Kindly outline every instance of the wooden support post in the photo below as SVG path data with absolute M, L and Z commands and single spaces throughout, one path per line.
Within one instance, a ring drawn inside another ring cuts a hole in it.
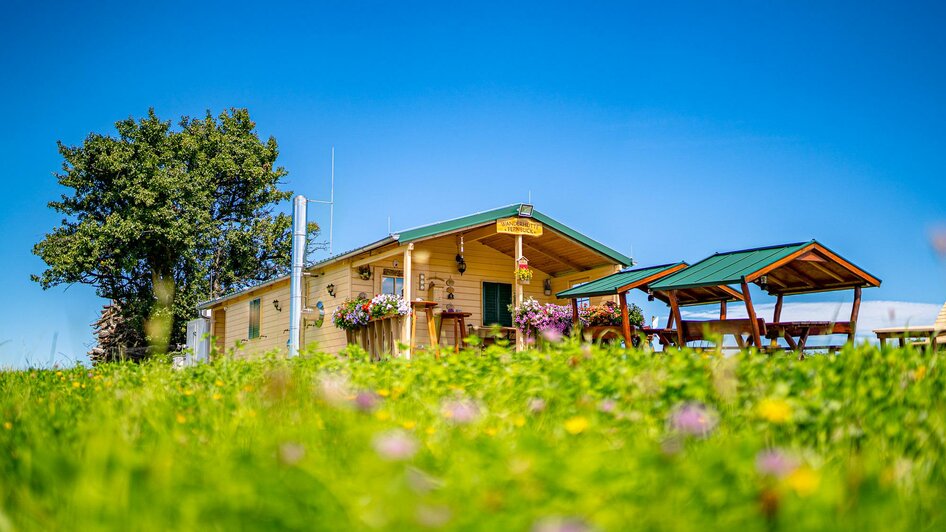
M 854 289 L 854 297 L 850 321 L 850 331 L 848 337 L 848 341 L 853 343 L 855 338 L 856 328 L 859 312 L 859 308 L 861 301 L 861 287 L 857 285 Z M 930 341 L 935 351 L 935 333 Z
M 723 320 L 727 319 L 727 303 L 725 300 L 721 300 L 720 303 L 720 307 L 719 320 Z
M 761 335 L 755 311 L 751 299 L 749 288 L 745 278 L 743 278 L 741 283 L 742 291 L 747 311 L 748 316 L 752 323 L 750 323 L 753 337 L 754 345 L 758 348 L 762 349 L 761 339 Z
M 518 259 L 523 256 L 523 246 L 522 235 L 515 235 L 515 242 L 514 273 L 518 267 Z M 522 306 L 523 300 L 523 286 L 517 279 L 515 280 L 516 292 L 515 303 L 516 307 Z M 516 351 L 522 351 L 525 347 L 525 336 L 519 331 L 516 335 Z
M 579 312 L 578 305 L 578 301 L 576 297 L 571 300 L 572 312 L 572 327 L 574 331 L 580 328 Z
M 632 347 L 630 324 L 628 307 L 626 299 L 626 292 L 618 294 L 621 311 L 622 327 L 622 331 L 625 341 L 625 348 L 628 349 Z
M 674 324 L 675 320 L 674 319 L 674 314 L 672 308 L 671 309 L 668 318 L 666 327 L 664 328 L 668 329 L 672 328 Z
M 781 321 L 781 315 L 783 304 L 784 294 L 778 293 L 773 315 L 773 323 L 777 323 Z
M 672 290 L 667 292 L 668 299 L 671 307 L 671 318 L 676 321 L 678 345 L 679 348 L 683 348 L 686 344 L 685 339 L 685 332 L 683 327 L 683 323 L 675 291 Z
M 781 320 L 781 314 L 783 306 L 784 294 L 778 293 L 773 315 L 773 323 L 779 323 Z M 774 335 L 770 342 L 770 346 L 774 348 L 778 347 L 778 336 Z
M 403 287 L 403 296 L 405 300 L 409 302 L 413 300 L 412 293 L 412 283 L 413 279 L 412 266 L 412 252 L 414 247 L 414 243 L 409 243 L 404 251 L 403 258 L 403 272 L 404 276 Z M 413 327 L 414 319 L 413 312 L 406 315 L 402 326 L 402 335 L 404 344 L 408 346 L 413 345 Z M 412 355 L 410 347 L 407 347 L 405 358 L 410 359 Z

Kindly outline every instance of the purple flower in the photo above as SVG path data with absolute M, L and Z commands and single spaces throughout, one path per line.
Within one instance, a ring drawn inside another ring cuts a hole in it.
M 480 409 L 475 403 L 469 400 L 452 400 L 444 403 L 442 410 L 443 416 L 455 423 L 460 424 L 467 424 L 476 420 L 480 414 Z
M 415 439 L 407 433 L 401 430 L 396 429 L 378 435 L 374 440 L 373 445 L 375 450 L 382 458 L 392 461 L 398 461 L 410 459 L 417 451 L 418 445 Z
M 375 393 L 368 391 L 362 391 L 357 394 L 353 402 L 355 406 L 359 411 L 366 412 L 372 412 L 377 406 L 379 399 Z
M 669 422 L 670 428 L 676 432 L 696 437 L 706 437 L 716 426 L 718 422 L 718 417 L 716 413 L 712 408 L 700 403 L 686 403 L 675 408 L 670 417 Z
M 758 453 L 756 457 L 756 469 L 760 474 L 779 478 L 787 476 L 799 466 L 799 461 L 794 457 L 779 449 L 768 449 Z

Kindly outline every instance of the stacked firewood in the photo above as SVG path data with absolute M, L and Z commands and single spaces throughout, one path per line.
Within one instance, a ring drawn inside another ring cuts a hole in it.
M 91 325 L 97 340 L 96 344 L 88 353 L 92 363 L 98 363 L 140 357 L 146 353 L 137 353 L 145 348 L 130 347 L 136 344 L 136 333 L 127 326 L 119 304 L 114 301 L 102 308 L 100 318 Z

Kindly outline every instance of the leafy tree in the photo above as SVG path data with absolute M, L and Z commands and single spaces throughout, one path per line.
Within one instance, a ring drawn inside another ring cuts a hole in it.
M 262 142 L 246 109 L 232 109 L 214 117 L 209 111 L 203 119 L 182 118 L 177 129 L 159 118 L 152 109 L 140 120 L 130 118 L 116 123 L 117 136 L 91 133 L 80 146 L 57 145 L 64 160 L 58 182 L 69 191 L 48 205 L 64 216 L 60 224 L 32 249 L 49 267 L 39 276 L 31 276 L 45 289 L 62 284 L 81 283 L 94 286 L 99 296 L 114 301 L 121 310 L 126 336 L 135 348 L 150 343 L 183 342 L 187 319 L 195 317 L 197 303 L 289 271 L 291 242 L 291 216 L 273 211 L 276 205 L 293 194 L 278 187 L 287 170 L 274 166 L 279 151 L 274 137 Z M 310 243 L 318 230 L 316 224 L 309 224 Z

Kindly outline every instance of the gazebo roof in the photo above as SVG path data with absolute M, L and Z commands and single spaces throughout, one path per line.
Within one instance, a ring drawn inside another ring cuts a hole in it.
M 846 288 L 880 286 L 880 280 L 835 253 L 815 240 L 805 242 L 749 249 L 715 254 L 673 275 L 651 284 L 651 289 L 657 291 L 675 291 L 706 287 L 739 284 L 743 281 L 759 283 L 769 294 L 788 294 L 838 290 Z
M 685 270 L 688 266 L 686 262 L 676 263 L 622 271 L 563 291 L 556 294 L 559 299 L 571 299 L 621 294 L 635 288 L 646 291 L 653 288 L 657 281 Z M 676 293 L 681 306 L 698 305 L 726 301 L 742 300 L 741 294 L 727 286 L 709 286 L 683 289 Z M 664 293 L 654 290 L 654 296 L 666 304 L 670 301 Z

